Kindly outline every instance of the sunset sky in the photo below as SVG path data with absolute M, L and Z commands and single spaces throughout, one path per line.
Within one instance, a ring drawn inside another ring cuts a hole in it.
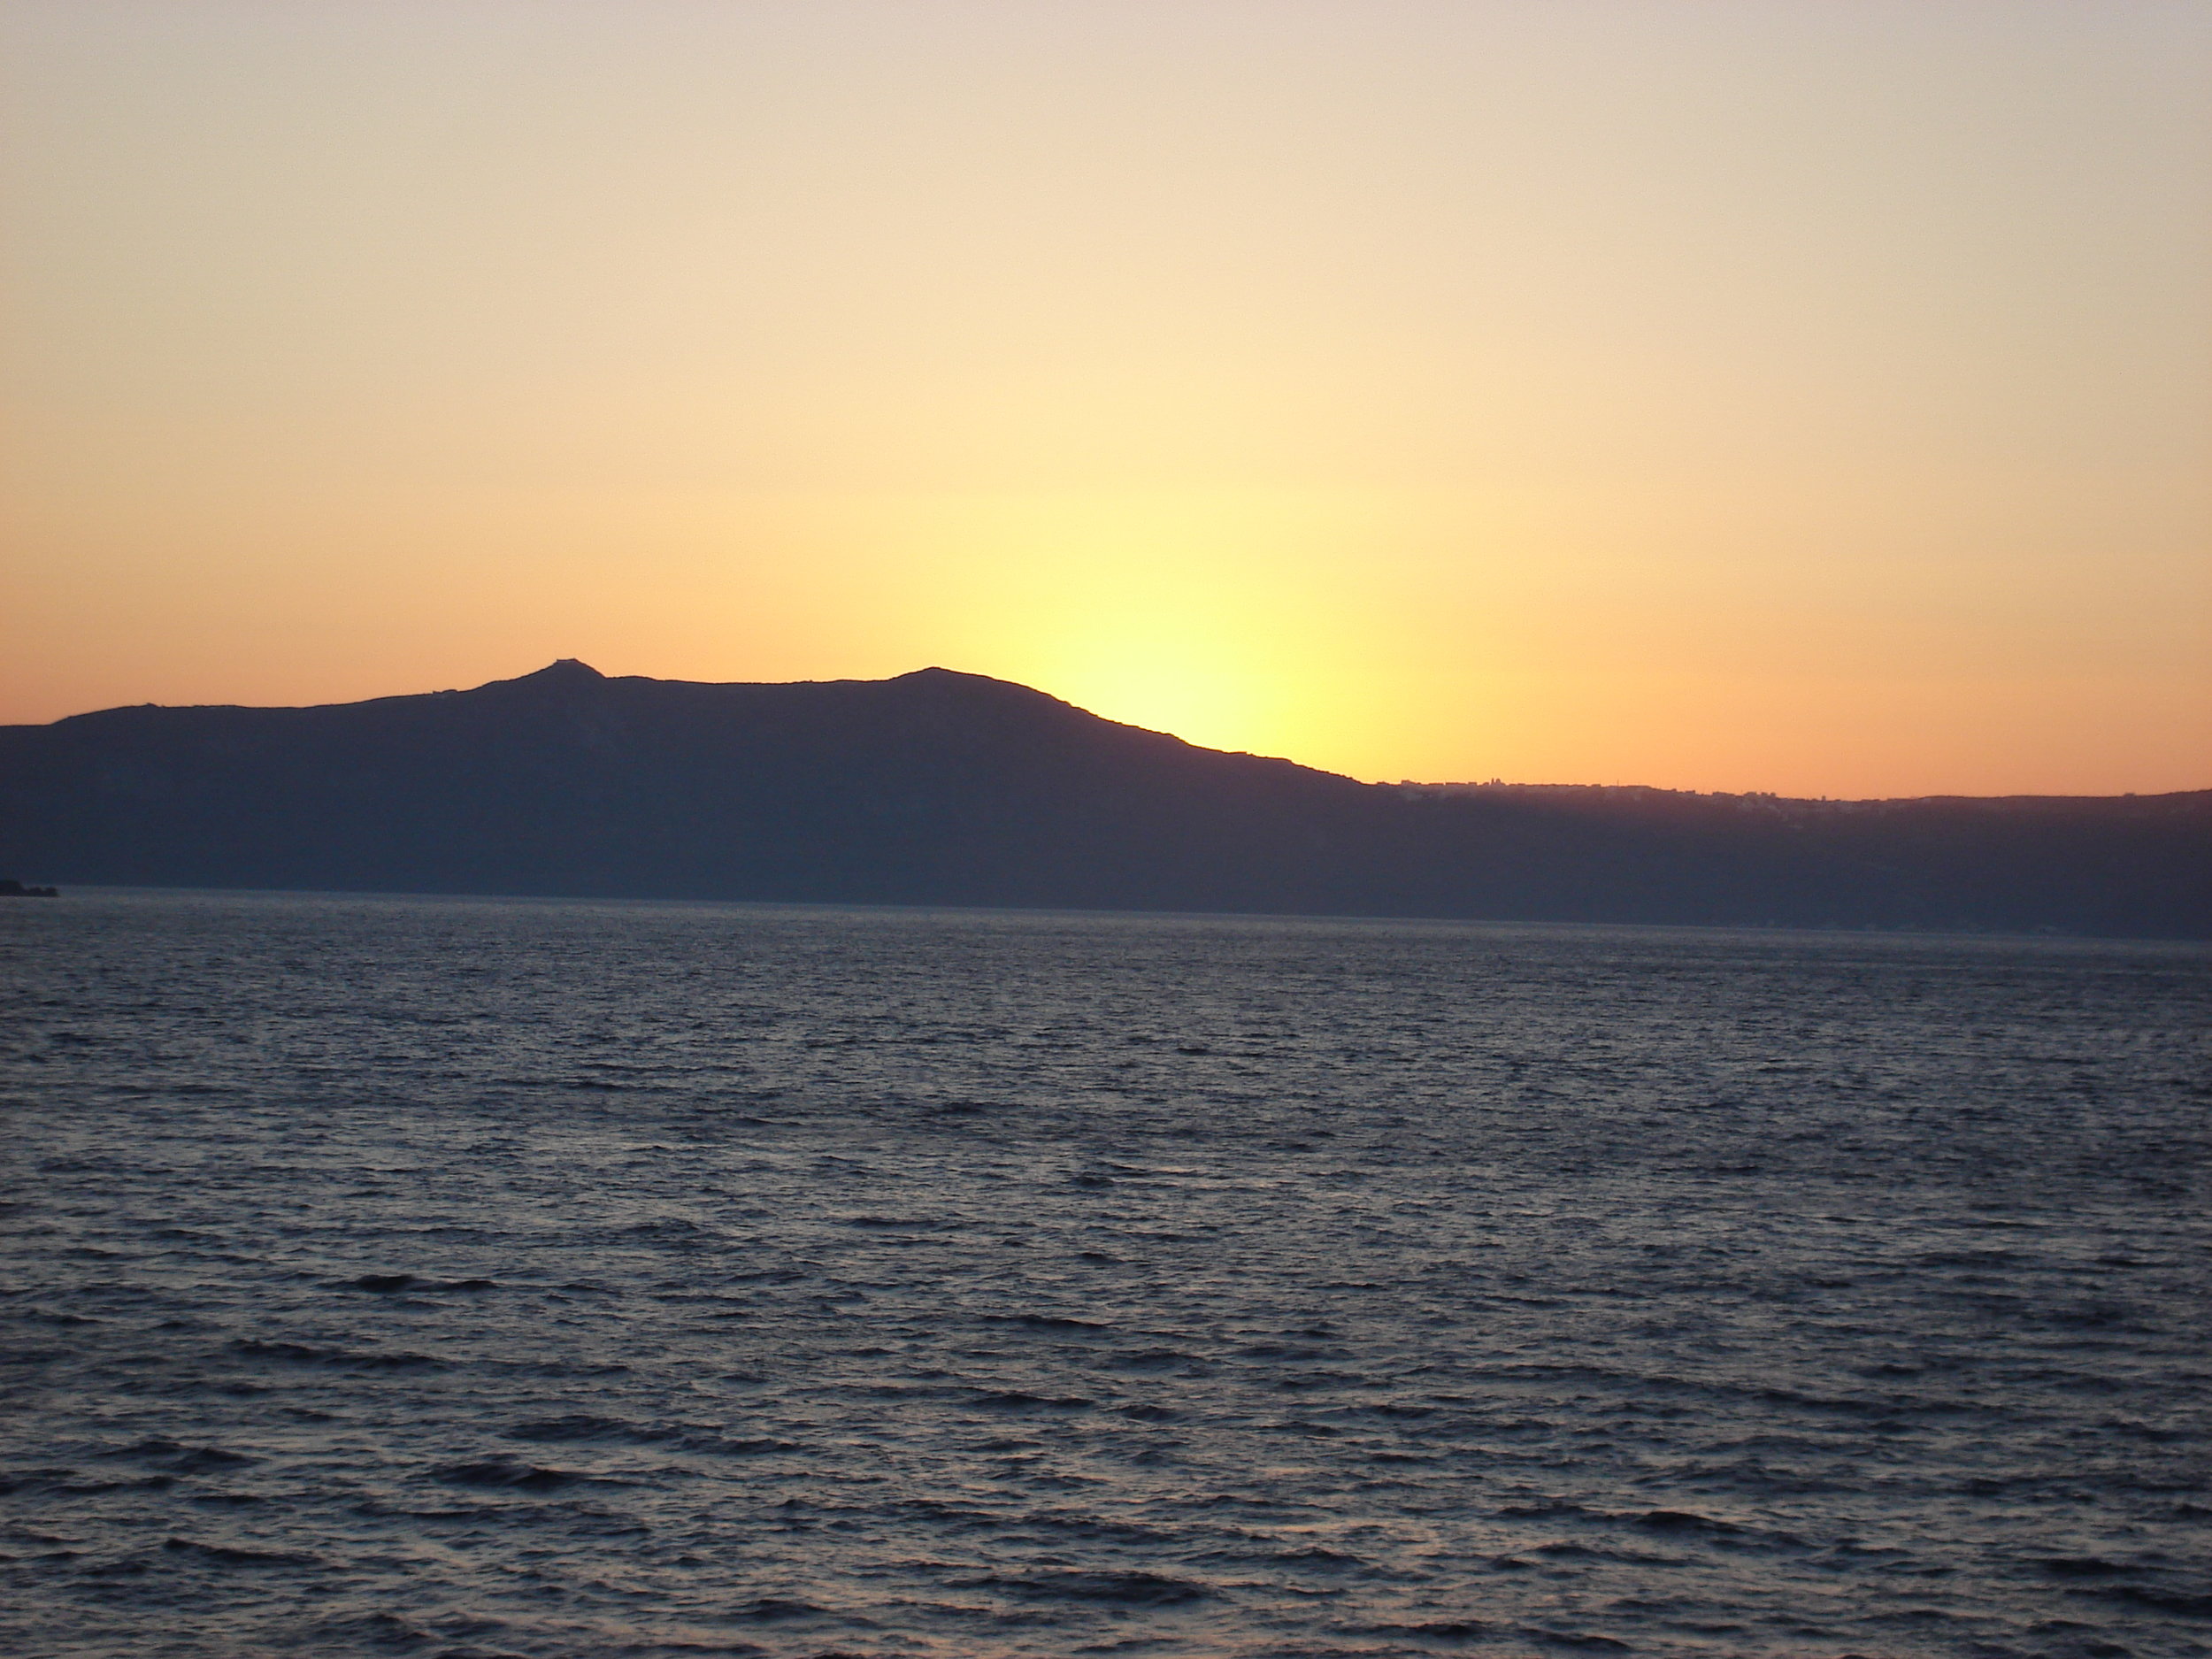
M 715 680 L 882 677 L 934 664 L 1024 681 L 1114 718 L 1375 779 L 1565 780 L 1840 795 L 2151 791 L 2212 786 L 2212 4 L 2108 0 L 511 0 L 0 1 L 0 721 L 36 721 L 119 703 L 316 703 L 480 683 L 576 656 L 608 672 Z

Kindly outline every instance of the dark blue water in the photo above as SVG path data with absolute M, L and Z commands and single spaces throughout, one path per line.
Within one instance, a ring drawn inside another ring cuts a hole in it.
M 0 1634 L 37 1655 L 2193 1655 L 2212 1653 L 2209 954 L 2193 947 L 1399 924 L 89 893 L 0 909 L 9 1230 L 0 1264 L 7 1365 Z

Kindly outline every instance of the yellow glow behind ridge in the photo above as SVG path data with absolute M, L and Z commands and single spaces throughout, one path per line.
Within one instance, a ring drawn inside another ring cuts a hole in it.
M 1086 5 L 978 0 L 551 0 L 418 6 L 0 3 L 0 719 L 33 721 L 132 701 L 306 703 L 476 683 L 574 656 L 610 672 L 718 680 L 881 677 L 933 664 L 1023 681 L 1115 718 L 1369 777 L 1625 782 L 1829 795 L 2149 791 L 2212 784 L 2212 12 L 2139 1 L 1740 0 L 1208 0 Z

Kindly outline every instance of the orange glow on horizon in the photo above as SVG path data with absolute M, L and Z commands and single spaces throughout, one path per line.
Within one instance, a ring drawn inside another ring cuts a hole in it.
M 290 8 L 86 3 L 0 10 L 8 302 L 0 311 L 0 721 L 39 721 L 128 702 L 321 703 L 482 683 L 575 656 L 609 672 L 713 680 L 884 677 L 933 664 L 1024 682 L 1118 720 L 1376 780 L 1578 781 L 1836 795 L 2158 791 L 2212 786 L 2212 14 L 2183 7 L 1728 1 L 1685 10 L 1601 0 L 1081 7 L 884 0 L 547 0 L 540 6 Z

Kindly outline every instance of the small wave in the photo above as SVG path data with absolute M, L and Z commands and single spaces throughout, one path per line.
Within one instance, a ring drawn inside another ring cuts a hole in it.
M 1632 1650 L 1629 1643 L 1611 1638 L 1593 1634 L 1562 1632 L 1540 1628 L 1523 1627 L 1514 1632 L 1522 1639 L 1544 1646 L 1572 1650 L 1626 1652 Z
M 434 1471 L 435 1478 L 445 1484 L 478 1488 L 511 1488 L 528 1490 L 547 1490 L 566 1486 L 588 1478 L 575 1471 L 546 1468 L 495 1456 L 477 1461 L 442 1466 Z
M 2179 1591 L 2134 1583 L 2070 1589 L 2069 1594 L 2125 1602 L 2182 1617 L 2212 1618 L 2212 1591 Z
M 1371 1564 L 1358 1556 L 1318 1547 L 1281 1553 L 1270 1558 L 1273 1563 L 1284 1567 L 1315 1571 L 1354 1571 L 1366 1573 L 1373 1571 Z
M 352 1617 L 331 1619 L 316 1626 L 314 1632 L 322 1651 L 332 1652 L 357 1646 L 389 1649 L 412 1649 L 435 1640 L 434 1632 L 412 1624 L 388 1612 L 377 1611 Z M 457 1649 L 442 1649 L 436 1659 L 449 1659 Z
M 174 1537 L 165 1539 L 162 1547 L 165 1551 L 188 1555 L 228 1564 L 257 1566 L 320 1565 L 320 1557 L 300 1552 L 256 1550 Z
M 421 1277 L 406 1272 L 365 1274 L 343 1282 L 343 1286 L 380 1294 L 390 1294 L 411 1291 L 426 1294 L 483 1291 L 498 1287 L 495 1281 L 486 1278 L 467 1278 L 454 1279 L 438 1279 Z
M 1415 1624 L 1383 1624 L 1363 1627 L 1363 1631 L 1383 1635 L 1406 1635 L 1431 1641 L 1455 1643 L 1475 1641 L 1489 1642 L 1501 1633 L 1498 1627 L 1482 1620 L 1470 1618 L 1429 1621 Z
M 430 1356 L 403 1351 L 348 1352 L 288 1341 L 265 1341 L 257 1339 L 237 1339 L 228 1345 L 230 1351 L 246 1358 L 273 1363 L 375 1370 L 441 1366 L 444 1363 Z
M 132 1479 L 111 1480 L 86 1479 L 70 1469 L 19 1471 L 0 1477 L 0 1496 L 26 1493 L 49 1492 L 64 1496 L 87 1496 L 128 1490 L 162 1491 L 178 1484 L 173 1475 L 159 1474 Z
M 1075 1317 L 1033 1313 L 1010 1316 L 992 1315 L 983 1316 L 983 1323 L 1009 1325 L 1033 1330 L 1099 1333 L 1111 1330 L 1113 1326 Z
M 1415 1624 L 1383 1624 L 1363 1628 L 1377 1634 L 1407 1636 L 1431 1642 L 1453 1644 L 1479 1643 L 1487 1646 L 1509 1639 L 1546 1647 L 1586 1651 L 1632 1651 L 1629 1643 L 1602 1636 L 1529 1626 L 1502 1626 L 1476 1617 L 1431 1620 Z
M 1105 1357 L 1105 1362 L 1120 1370 L 1144 1372 L 1164 1371 L 1177 1367 L 1203 1365 L 1197 1356 L 1184 1350 L 1164 1348 L 1124 1350 Z
M 1746 1530 L 1742 1525 L 1689 1511 L 1655 1509 L 1636 1518 L 1634 1524 L 1649 1530 L 1665 1532 L 1701 1532 L 1717 1535 L 1741 1534 Z
M 1026 1600 L 1064 1601 L 1149 1607 L 1180 1605 L 1207 1598 L 1216 1594 L 1210 1585 L 1150 1573 L 1069 1571 L 1015 1575 L 990 1574 L 951 1581 L 950 1588 L 985 1589 Z
M 1096 1402 L 1080 1396 L 1046 1396 L 1018 1390 L 977 1392 L 971 1396 L 974 1404 L 989 1409 L 1011 1412 L 1085 1410 L 1094 1409 Z
M 215 1469 L 228 1469 L 255 1463 L 262 1460 L 252 1455 L 214 1447 L 185 1447 L 157 1439 L 103 1455 L 107 1457 L 151 1463 L 178 1473 L 198 1473 Z
M 764 1595 L 731 1609 L 730 1617 L 752 1621 L 768 1623 L 826 1616 L 826 1609 L 802 1601 Z
M 679 1438 L 677 1443 L 682 1449 L 697 1455 L 724 1456 L 752 1456 L 794 1452 L 803 1449 L 800 1443 L 772 1437 L 731 1438 L 711 1435 L 686 1435 Z
M 641 1432 L 634 1425 L 623 1421 L 585 1415 L 578 1415 L 520 1424 L 506 1430 L 506 1438 L 537 1442 L 557 1442 L 613 1438 L 634 1438 Z

